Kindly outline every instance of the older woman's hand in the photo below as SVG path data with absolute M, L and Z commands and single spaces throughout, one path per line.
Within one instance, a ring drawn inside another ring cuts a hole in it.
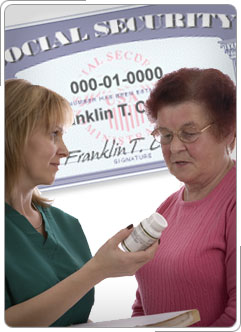
M 153 258 L 155 254 L 158 247 L 158 240 L 154 244 L 144 251 L 134 252 L 124 252 L 119 248 L 119 244 L 126 238 L 127 238 L 132 231 L 132 229 L 125 228 L 120 231 L 106 242 L 97 252 L 93 259 L 94 260 L 102 279 L 112 277 L 129 276 L 134 275 L 136 271 Z

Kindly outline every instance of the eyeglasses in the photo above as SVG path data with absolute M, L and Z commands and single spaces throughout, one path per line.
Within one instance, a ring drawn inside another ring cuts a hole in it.
M 204 131 L 211 127 L 214 123 L 211 123 L 199 131 L 197 131 L 193 128 L 189 128 L 181 129 L 178 131 L 173 131 L 173 132 L 165 128 L 160 127 L 155 129 L 151 134 L 155 139 L 158 142 L 164 145 L 170 144 L 173 139 L 174 135 L 176 135 L 179 139 L 181 141 L 185 143 L 192 143 L 196 141 Z

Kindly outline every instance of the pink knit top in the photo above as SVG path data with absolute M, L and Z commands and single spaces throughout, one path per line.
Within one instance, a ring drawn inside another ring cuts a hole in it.
M 202 320 L 193 326 L 205 326 L 222 327 L 232 326 L 236 319 L 236 164 L 225 176 L 219 184 L 203 199 L 191 202 L 183 201 L 183 195 L 184 187 L 172 195 L 156 210 L 168 220 L 168 228 L 163 232 L 158 250 L 154 259 L 141 268 L 136 274 L 138 285 L 135 302 L 133 306 L 133 316 L 144 315 L 192 309 L 198 309 Z

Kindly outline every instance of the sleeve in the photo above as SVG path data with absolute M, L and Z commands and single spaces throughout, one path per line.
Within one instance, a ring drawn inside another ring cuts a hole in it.
M 234 325 L 236 318 L 236 203 L 229 215 L 227 223 L 226 234 L 226 256 L 225 260 L 226 270 L 226 277 L 228 297 L 228 301 L 225 309 L 223 313 L 211 326 L 218 327 L 226 327 Z
M 141 295 L 140 297 L 139 287 L 136 292 L 136 298 L 134 303 L 132 307 L 132 317 L 138 316 L 142 316 L 144 315 L 144 311 L 142 306 Z

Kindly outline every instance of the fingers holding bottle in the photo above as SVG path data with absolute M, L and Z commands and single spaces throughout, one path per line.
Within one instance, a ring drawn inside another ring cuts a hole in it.
M 125 252 L 119 247 L 121 242 L 130 235 L 133 229 L 133 225 L 131 225 L 124 229 L 123 229 L 117 233 L 104 244 L 97 252 L 93 259 L 103 279 L 111 277 L 115 277 L 126 276 L 134 275 L 138 269 L 151 260 L 154 256 L 158 247 L 158 241 L 157 241 L 147 249 L 142 251 L 134 252 Z

